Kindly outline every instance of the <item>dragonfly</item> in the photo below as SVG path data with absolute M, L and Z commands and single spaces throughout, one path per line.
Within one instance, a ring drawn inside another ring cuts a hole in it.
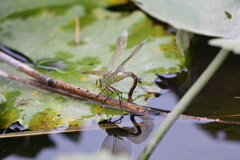
M 137 54 L 144 44 L 146 43 L 147 39 L 143 40 L 133 51 L 126 60 L 121 63 L 117 69 L 113 72 L 113 70 L 115 63 L 118 59 L 119 57 L 125 49 L 127 45 L 128 32 L 125 29 L 119 36 L 117 39 L 114 52 L 108 64 L 107 69 L 103 70 L 89 71 L 81 71 L 80 73 L 84 74 L 88 74 L 101 76 L 103 77 L 97 80 L 96 81 L 96 86 L 101 89 L 102 89 L 98 96 L 99 96 L 105 89 L 108 97 L 104 100 L 103 104 L 113 93 L 114 92 L 116 92 L 118 96 L 120 101 L 120 106 L 121 104 L 122 96 L 122 92 L 121 92 L 117 89 L 111 86 L 113 84 L 122 80 L 127 77 L 132 77 L 134 80 L 134 82 L 128 93 L 128 102 L 132 102 L 132 96 L 133 92 L 136 87 L 138 81 L 138 77 L 134 74 L 131 72 L 124 72 L 133 56 Z M 111 94 L 108 93 L 110 92 Z

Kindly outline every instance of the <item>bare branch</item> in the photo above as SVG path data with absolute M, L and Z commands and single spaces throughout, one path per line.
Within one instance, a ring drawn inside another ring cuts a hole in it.
M 114 98 L 109 98 L 105 101 L 107 97 L 104 95 L 99 95 L 98 97 L 98 93 L 87 90 L 58 80 L 54 79 L 42 74 L 41 73 L 26 65 L 1 52 L 0 53 L 0 60 L 4 61 L 5 62 L 23 72 L 36 79 L 38 81 L 28 81 L 28 84 L 33 86 L 36 87 L 41 85 L 42 89 L 48 90 L 51 91 L 50 88 L 57 88 L 70 93 L 76 94 L 92 101 L 95 101 L 99 103 L 105 102 L 104 104 L 121 108 L 123 108 L 130 111 L 136 112 L 140 114 L 147 114 L 151 113 L 158 114 L 160 113 L 149 108 L 137 105 L 133 103 L 130 103 L 122 101 L 120 106 L 119 100 Z M 7 73 L 7 77 L 5 74 L 5 78 L 6 77 L 16 80 L 20 80 L 19 76 L 9 76 Z M 23 81 L 27 81 L 26 79 Z M 45 88 L 42 86 L 46 86 Z M 53 90 L 56 91 L 58 90 Z

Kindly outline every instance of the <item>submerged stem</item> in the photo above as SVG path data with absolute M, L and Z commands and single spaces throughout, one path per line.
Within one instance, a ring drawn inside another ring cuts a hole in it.
M 156 147 L 157 145 L 172 125 L 182 112 L 186 109 L 189 104 L 193 99 L 200 91 L 212 76 L 215 72 L 220 66 L 226 58 L 230 51 L 222 49 L 220 51 L 211 63 L 203 73 L 194 84 L 182 98 L 171 112 L 166 118 L 156 131 L 144 149 L 142 153 L 138 159 L 148 159 L 148 158 Z

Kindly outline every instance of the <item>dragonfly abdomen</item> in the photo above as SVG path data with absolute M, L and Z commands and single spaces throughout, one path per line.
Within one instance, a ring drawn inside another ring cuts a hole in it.
M 132 74 L 132 72 L 119 72 L 115 77 L 114 75 L 113 80 L 114 82 L 113 83 L 120 81 L 127 77 L 131 76 Z
M 112 84 L 122 80 L 125 78 L 130 76 L 131 74 L 131 72 L 119 72 L 118 74 L 109 79 L 107 78 L 98 79 L 96 82 L 96 86 L 100 88 L 103 88 L 103 86 L 108 86 L 112 85 Z

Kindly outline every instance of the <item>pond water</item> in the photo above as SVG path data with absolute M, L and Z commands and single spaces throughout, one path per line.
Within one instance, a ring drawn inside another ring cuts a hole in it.
M 121 120 L 117 121 L 117 118 L 113 119 L 105 125 L 95 123 L 92 129 L 65 133 L 49 134 L 37 136 L 31 136 L 0 139 L 0 159 L 12 160 L 19 159 L 53 159 L 64 155 L 70 159 L 73 153 L 80 153 L 97 154 L 103 148 L 111 149 L 111 153 L 120 154 L 124 153 L 130 155 L 134 160 L 138 157 L 155 131 L 166 117 L 162 115 L 158 116 L 141 116 L 125 115 Z M 239 159 L 240 155 L 239 149 L 240 141 L 240 125 L 225 124 L 203 120 L 198 120 L 187 118 L 179 118 L 164 137 L 149 159 Z M 240 110 L 240 98 L 239 83 L 240 75 L 239 71 L 240 67 L 239 63 L 240 57 L 233 54 L 232 53 L 205 87 L 189 106 L 183 114 L 204 117 L 231 115 L 239 114 Z M 156 97 L 149 102 L 147 106 L 170 111 L 211 61 L 217 53 L 219 49 L 207 46 L 206 43 L 199 43 L 193 48 L 195 55 L 192 56 L 192 66 L 178 74 L 158 75 L 156 80 L 156 84 L 163 88 L 159 97 Z M 236 116 L 234 118 L 225 120 L 234 121 L 232 120 L 240 121 Z M 197 38 L 205 39 L 205 37 L 198 36 Z

